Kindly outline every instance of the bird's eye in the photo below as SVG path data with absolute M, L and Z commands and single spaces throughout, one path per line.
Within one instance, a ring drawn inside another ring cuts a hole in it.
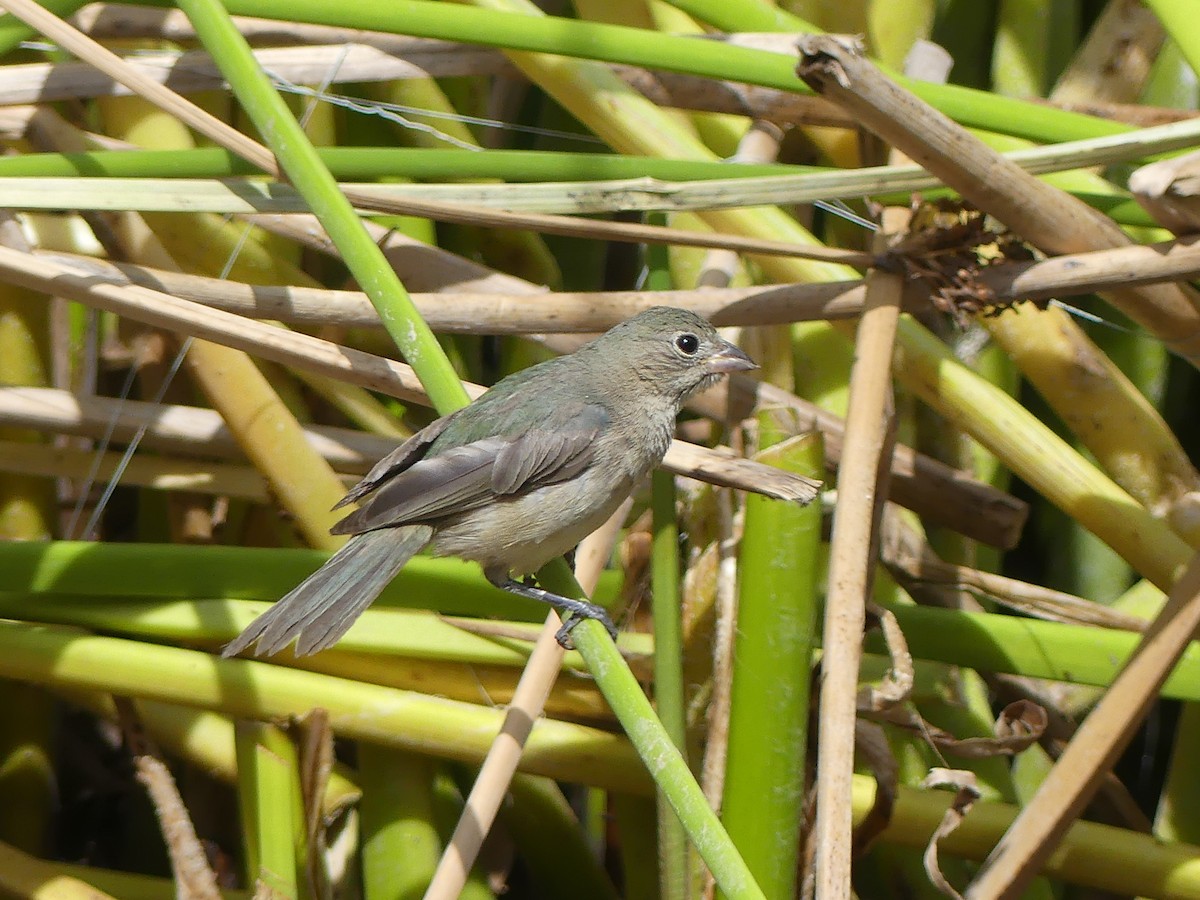
M 678 350 L 685 355 L 690 356 L 694 355 L 699 349 L 700 341 L 696 335 L 689 333 L 685 333 L 677 336 L 674 343 Z

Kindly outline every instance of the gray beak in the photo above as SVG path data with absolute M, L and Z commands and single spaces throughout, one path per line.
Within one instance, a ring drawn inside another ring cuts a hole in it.
M 759 367 L 745 353 L 731 343 L 723 341 L 718 346 L 717 351 L 710 357 L 706 367 L 707 371 L 713 374 L 724 374 L 755 369 Z

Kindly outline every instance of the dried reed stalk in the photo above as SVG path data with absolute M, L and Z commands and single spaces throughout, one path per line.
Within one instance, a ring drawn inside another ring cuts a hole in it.
M 887 452 L 894 426 L 891 368 L 903 288 L 902 276 L 877 270 L 868 275 L 866 306 L 857 334 L 855 359 L 851 374 L 845 441 L 839 479 L 839 502 L 834 515 L 824 629 L 816 785 L 817 811 L 813 838 L 816 850 L 816 896 L 829 900 L 851 898 L 852 822 L 851 796 L 854 767 L 856 704 L 866 601 L 870 594 L 878 544 L 877 531 L 886 495 Z M 907 227 L 907 210 L 886 209 L 877 247 L 882 250 Z

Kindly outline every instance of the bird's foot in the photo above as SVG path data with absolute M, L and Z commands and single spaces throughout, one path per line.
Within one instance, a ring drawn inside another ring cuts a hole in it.
M 519 581 L 510 579 L 499 586 L 511 593 L 551 605 L 562 614 L 566 614 L 562 625 L 555 635 L 557 642 L 566 649 L 573 649 L 570 633 L 583 619 L 595 619 L 604 626 L 613 640 L 617 638 L 617 630 L 605 609 L 593 603 L 580 599 L 565 597 L 545 590 L 530 583 L 530 579 Z

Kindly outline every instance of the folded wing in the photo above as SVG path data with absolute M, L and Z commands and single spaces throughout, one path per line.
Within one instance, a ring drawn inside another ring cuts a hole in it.
M 428 455 L 406 466 L 391 469 L 394 474 L 376 481 L 377 488 L 364 505 L 333 527 L 333 533 L 359 533 L 375 529 L 437 520 L 442 517 L 480 507 L 498 497 L 512 496 L 577 476 L 593 458 L 596 440 L 609 419 L 600 406 L 588 405 L 577 410 L 569 419 L 502 436 L 487 437 Z

